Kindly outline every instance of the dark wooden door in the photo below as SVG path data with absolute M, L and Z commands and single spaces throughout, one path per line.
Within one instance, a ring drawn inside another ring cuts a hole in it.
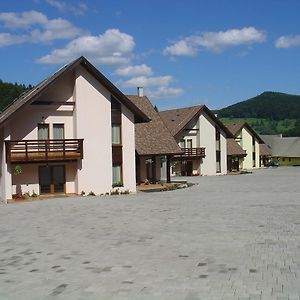
M 40 166 L 39 169 L 39 175 L 40 193 L 43 194 L 61 193 L 65 193 L 65 166 L 59 165 L 61 166 Z
M 186 168 L 187 176 L 192 176 L 193 172 L 193 162 L 191 161 L 187 161 Z

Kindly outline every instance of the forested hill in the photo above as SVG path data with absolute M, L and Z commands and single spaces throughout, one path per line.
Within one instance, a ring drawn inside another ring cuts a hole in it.
M 220 118 L 262 118 L 272 120 L 295 119 L 300 119 L 300 95 L 292 95 L 283 93 L 273 92 L 265 92 L 255 97 L 241 102 L 240 102 L 217 111 L 216 112 Z
M 32 88 L 32 85 L 26 86 L 23 84 L 19 84 L 15 83 L 15 84 L 4 82 L 0 79 L 0 112 L 4 110 L 12 101 L 20 95 L 27 90 Z

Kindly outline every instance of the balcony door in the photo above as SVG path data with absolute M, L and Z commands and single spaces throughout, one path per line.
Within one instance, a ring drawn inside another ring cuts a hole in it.
M 49 140 L 49 124 L 38 124 L 38 140 L 42 142 L 40 142 L 38 144 L 38 150 L 41 151 L 46 151 L 47 143 L 48 142 L 43 142 Z
M 48 140 L 49 138 L 49 124 L 38 124 L 38 140 Z
M 65 193 L 65 166 L 60 165 L 62 166 L 40 166 L 39 169 L 39 176 L 40 194 L 50 194 L 61 193 Z

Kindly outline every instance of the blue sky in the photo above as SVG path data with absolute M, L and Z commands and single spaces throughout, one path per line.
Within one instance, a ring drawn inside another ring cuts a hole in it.
M 221 108 L 257 95 L 265 91 L 277 91 L 300 95 L 300 19 L 298 15 L 300 10 L 300 0 L 174 0 L 127 0 L 94 1 L 86 0 L 78 1 L 62 0 L 11 0 L 0 2 L 0 77 L 3 81 L 36 84 L 51 74 L 63 65 L 82 55 L 88 59 L 126 94 L 136 94 L 136 86 L 144 86 L 145 92 L 159 109 L 164 109 L 202 104 L 206 104 L 211 109 Z

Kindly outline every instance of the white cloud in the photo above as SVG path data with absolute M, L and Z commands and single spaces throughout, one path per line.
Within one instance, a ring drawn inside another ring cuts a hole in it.
M 147 92 L 150 98 L 156 99 L 171 98 L 177 97 L 183 94 L 184 92 L 184 90 L 180 88 L 167 87 L 163 86 L 155 90 L 148 90 Z
M 71 5 L 71 4 L 64 1 L 56 0 L 46 0 L 47 3 L 53 7 L 54 7 L 60 11 L 61 12 L 70 12 L 74 14 L 75 15 L 83 15 L 87 12 L 88 8 L 86 4 L 82 3 L 80 3 L 77 5 Z
M 180 40 L 174 44 L 165 48 L 163 52 L 163 54 L 167 55 L 169 54 L 177 56 L 193 56 L 197 53 L 197 49 L 186 40 Z
M 114 74 L 124 77 L 131 76 L 129 77 L 146 76 L 151 76 L 153 73 L 151 67 L 150 67 L 145 64 L 142 64 L 140 65 L 121 67 L 115 70 Z
M 135 43 L 132 36 L 121 32 L 117 29 L 110 29 L 105 31 L 102 35 L 94 36 L 83 36 L 76 39 L 67 44 L 65 48 L 57 49 L 53 50 L 50 54 L 44 56 L 37 60 L 38 63 L 51 64 L 66 63 L 82 55 L 86 56 L 90 60 L 95 64 L 106 65 L 125 65 L 129 63 L 131 59 L 132 53 Z
M 62 39 L 70 39 L 75 37 L 81 34 L 82 32 L 81 30 L 75 27 L 69 22 L 66 20 L 59 18 L 60 19 L 56 19 L 50 20 L 45 24 L 43 29 L 42 30 L 38 29 L 33 30 L 31 33 L 32 40 L 36 42 L 48 42 L 53 40 Z
M 193 35 L 180 40 L 169 46 L 164 49 L 163 54 L 167 55 L 180 56 L 189 56 L 194 55 L 201 49 L 206 49 L 210 51 L 216 52 L 220 52 L 228 47 L 232 47 L 242 45 L 246 45 L 265 42 L 266 36 L 264 32 L 258 30 L 253 27 L 246 27 L 241 29 L 231 29 L 226 31 L 212 32 L 203 32 L 199 34 Z
M 275 47 L 278 48 L 288 48 L 300 46 L 300 35 L 293 35 L 295 36 L 289 35 L 291 36 L 282 36 L 277 39 L 275 43 Z
M 122 82 L 122 85 L 125 87 L 138 87 L 138 86 L 142 87 L 161 86 L 168 86 L 172 81 L 173 83 L 174 79 L 172 76 L 166 75 L 168 76 L 162 76 L 150 77 L 142 76 L 134 77 L 124 82 Z
M 8 33 L 0 33 L 0 47 L 3 47 L 15 44 L 18 44 L 23 42 L 28 38 L 20 35 L 12 35 Z
M 48 18 L 43 14 L 37 11 L 31 10 L 33 11 L 28 11 L 21 13 L 7 12 L 9 13 L 0 13 L 0 21 L 4 23 L 4 27 L 12 29 L 23 28 L 28 28 L 38 24 L 41 25 L 45 24 L 48 22 Z
M 54 19 L 48 19 L 46 15 L 36 11 L 27 11 L 29 12 L 17 13 L 0 13 L 0 23 L 2 22 L 5 28 L 15 31 L 17 30 L 18 34 L 5 33 L 1 33 L 2 39 L 7 41 L 0 43 L 1 47 L 15 44 L 20 43 L 28 42 L 33 43 L 44 43 L 60 39 L 69 39 L 74 38 L 82 34 L 82 30 L 76 27 L 68 21 L 64 19 L 60 18 Z

